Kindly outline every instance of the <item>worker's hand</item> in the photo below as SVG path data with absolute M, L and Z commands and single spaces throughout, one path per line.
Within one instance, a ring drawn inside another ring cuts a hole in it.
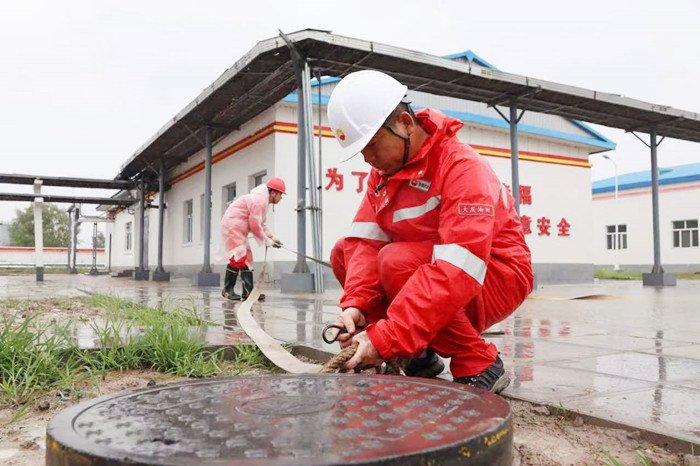
M 340 333 L 337 338 L 338 341 L 341 348 L 345 348 L 351 344 L 351 339 L 355 333 L 358 326 L 362 327 L 366 326 L 366 321 L 364 315 L 359 309 L 352 307 L 344 309 L 336 319 L 335 324 L 345 328 L 347 332 Z
M 278 239 L 274 239 L 273 242 L 272 246 L 275 248 L 281 248 L 282 246 L 282 242 Z
M 354 356 L 345 364 L 346 369 L 351 370 L 357 368 L 374 367 L 380 365 L 383 361 L 379 353 L 368 336 L 366 331 L 363 331 L 352 338 L 352 342 L 358 342 L 359 344 Z
M 264 241 L 265 246 L 268 247 L 274 247 L 274 241 L 272 238 L 266 237 Z

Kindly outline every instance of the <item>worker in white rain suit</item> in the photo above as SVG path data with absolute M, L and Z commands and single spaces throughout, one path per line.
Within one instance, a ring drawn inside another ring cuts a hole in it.
M 253 288 L 253 257 L 247 235 L 252 234 L 258 243 L 277 248 L 282 246 L 281 242 L 266 225 L 266 216 L 269 205 L 279 203 L 286 191 L 285 184 L 281 178 L 276 177 L 271 179 L 265 184 L 257 186 L 248 194 L 239 197 L 232 202 L 225 212 L 221 220 L 222 236 L 222 244 L 229 260 L 226 271 L 222 296 L 232 300 L 246 299 Z M 233 291 L 239 273 L 242 281 L 242 294 L 238 295 Z M 264 295 L 260 295 L 260 300 L 264 299 Z

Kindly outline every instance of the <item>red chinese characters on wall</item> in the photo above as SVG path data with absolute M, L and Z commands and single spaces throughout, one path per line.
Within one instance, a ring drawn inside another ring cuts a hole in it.
M 533 234 L 533 228 L 536 228 L 537 236 L 542 237 L 553 236 L 553 226 L 552 221 L 549 217 L 543 216 L 537 218 L 533 226 L 533 217 L 529 215 L 521 215 L 520 219 L 524 234 L 529 235 Z M 323 188 L 327 191 L 333 189 L 339 192 L 344 190 L 344 174 L 339 171 L 337 167 L 331 167 L 326 170 L 325 177 L 327 182 Z M 357 183 L 351 187 L 357 193 L 363 193 L 366 189 L 369 172 L 361 171 L 351 171 L 351 175 L 355 178 Z M 531 206 L 533 203 L 533 187 L 530 185 L 520 185 L 518 191 L 521 206 L 526 205 Z M 571 237 L 571 225 L 567 219 L 563 217 L 556 224 L 557 232 L 557 236 L 562 237 Z M 508 184 L 504 184 L 508 192 L 511 193 L 511 188 Z
M 530 217 L 526 215 L 521 215 L 520 218 L 524 234 L 527 235 L 532 233 L 531 226 L 531 217 Z
M 523 205 L 531 205 L 532 203 L 531 186 L 525 185 L 520 185 L 519 188 L 520 204 Z
M 334 187 L 336 191 L 342 191 L 344 188 L 344 174 L 340 173 L 337 167 L 331 167 L 326 170 L 325 176 L 327 180 L 327 184 L 323 187 L 327 191 Z M 357 178 L 357 186 L 355 190 L 356 193 L 362 193 L 365 189 L 365 181 L 370 172 L 358 171 L 352 171 L 351 174 Z
M 359 193 L 364 191 L 364 181 L 365 179 L 369 173 L 368 172 L 356 171 L 352 171 L 351 173 L 352 175 L 357 177 L 358 181 L 358 185 L 355 191 Z
M 557 225 L 558 229 L 558 236 L 570 236 L 570 228 L 571 226 L 564 217 L 563 217 Z
M 338 172 L 337 168 L 333 167 L 327 169 L 325 177 L 329 179 L 328 183 L 324 189 L 329 190 L 333 186 L 335 186 L 336 191 L 342 191 L 344 186 L 344 178 L 343 174 L 339 173 Z

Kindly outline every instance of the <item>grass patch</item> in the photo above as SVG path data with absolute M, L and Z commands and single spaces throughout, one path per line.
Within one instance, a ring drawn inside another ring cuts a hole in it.
M 642 280 L 642 273 L 629 271 L 605 269 L 600 268 L 595 270 L 595 278 L 601 279 L 620 280 Z
M 71 393 L 80 382 L 92 377 L 103 377 L 109 371 L 123 371 L 135 369 L 150 369 L 185 377 L 204 377 L 223 374 L 237 374 L 253 370 L 270 370 L 270 364 L 256 346 L 249 344 L 237 346 L 235 361 L 224 361 L 222 350 L 208 351 L 199 334 L 209 323 L 198 317 L 195 308 L 180 308 L 170 311 L 141 305 L 106 295 L 96 295 L 90 297 L 51 301 L 7 300 L 0 301 L 3 319 L 0 324 L 0 405 L 23 405 L 52 390 Z M 76 323 L 69 320 L 58 323 L 55 319 L 48 323 L 41 319 L 41 309 L 51 308 L 56 305 L 75 305 L 77 300 L 84 306 L 100 308 L 103 312 L 89 323 L 97 340 L 95 349 L 80 349 L 73 338 L 76 333 Z
M 642 272 L 618 270 L 600 268 L 595 271 L 594 277 L 599 279 L 618 280 L 642 280 Z M 677 274 L 677 278 L 683 280 L 700 280 L 700 272 L 686 272 Z

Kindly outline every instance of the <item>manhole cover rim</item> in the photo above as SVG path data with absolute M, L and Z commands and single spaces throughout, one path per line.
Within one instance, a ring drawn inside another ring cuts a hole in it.
M 185 385 L 191 386 L 204 385 L 232 380 L 240 381 L 246 380 L 312 378 L 341 378 L 384 379 L 388 378 L 420 385 L 428 385 L 480 395 L 489 403 L 505 404 L 507 409 L 505 418 L 497 417 L 502 422 L 476 435 L 434 447 L 416 451 L 406 454 L 378 456 L 370 459 L 330 462 L 321 457 L 318 462 L 302 457 L 297 463 L 287 458 L 265 458 L 262 462 L 258 459 L 239 459 L 223 458 L 198 461 L 201 465 L 238 464 L 242 465 L 263 464 L 356 464 L 391 463 L 399 458 L 407 460 L 413 457 L 431 458 L 441 456 L 450 450 L 482 442 L 484 438 L 494 434 L 500 430 L 507 432 L 506 436 L 512 436 L 512 412 L 506 400 L 486 391 L 440 379 L 428 379 L 389 375 L 321 374 L 290 374 L 266 375 L 237 376 L 224 376 L 195 380 L 188 380 L 124 391 L 116 394 L 106 395 L 84 401 L 60 411 L 47 423 L 47 454 L 55 449 L 98 458 L 122 458 L 130 464 L 165 465 L 190 465 L 192 458 L 155 458 L 134 452 L 128 452 L 105 445 L 99 445 L 80 436 L 75 430 L 74 423 L 79 415 L 95 406 L 108 401 L 113 401 L 127 397 L 170 389 Z M 477 454 L 484 453 L 487 449 L 476 449 Z

